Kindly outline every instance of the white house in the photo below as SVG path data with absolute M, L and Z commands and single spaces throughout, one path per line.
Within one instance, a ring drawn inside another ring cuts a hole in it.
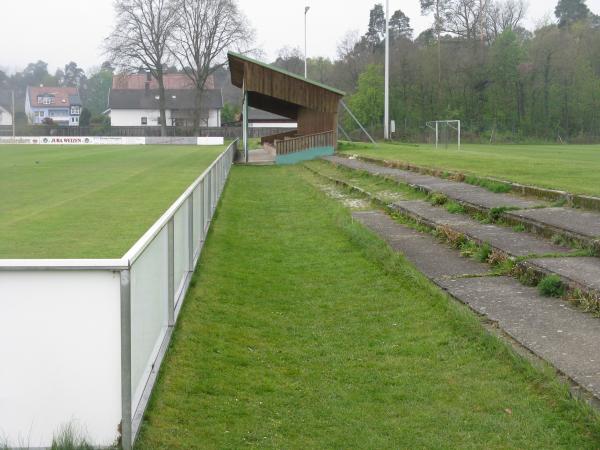
M 12 109 L 12 101 L 11 92 L 7 91 L 0 91 L 0 126 L 10 126 L 13 124 Z
M 25 112 L 31 124 L 43 124 L 45 119 L 50 119 L 56 124 L 60 126 L 79 126 L 79 120 L 82 108 L 82 104 L 79 93 L 78 88 L 74 87 L 49 87 L 42 86 L 38 87 L 27 87 L 25 106 Z
M 159 97 L 157 89 L 111 89 L 109 97 L 109 109 L 105 112 L 110 115 L 112 126 L 160 126 Z M 168 126 L 189 127 L 193 126 L 194 97 L 196 92 L 191 89 L 167 89 L 165 93 L 166 109 L 166 122 Z M 222 93 L 220 89 L 208 89 L 203 92 L 201 103 L 201 125 L 208 127 L 221 127 L 221 111 L 223 107 Z

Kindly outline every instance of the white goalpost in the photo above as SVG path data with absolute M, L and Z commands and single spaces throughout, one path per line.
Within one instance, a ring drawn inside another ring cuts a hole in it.
M 458 149 L 460 150 L 461 146 L 461 120 L 437 120 L 433 121 L 426 122 L 426 126 L 431 129 L 435 132 L 435 149 L 439 148 L 440 142 L 444 144 L 446 149 L 448 147 L 448 143 L 450 139 L 450 130 L 454 130 L 456 132 Z

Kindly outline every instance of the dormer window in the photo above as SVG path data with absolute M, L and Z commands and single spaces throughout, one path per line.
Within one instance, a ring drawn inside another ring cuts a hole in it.
M 77 105 L 73 105 L 75 106 L 71 106 L 71 115 L 80 115 L 81 113 L 81 107 Z
M 55 97 L 52 95 L 43 95 L 37 97 L 38 101 L 38 104 L 49 105 L 54 104 L 55 102 Z

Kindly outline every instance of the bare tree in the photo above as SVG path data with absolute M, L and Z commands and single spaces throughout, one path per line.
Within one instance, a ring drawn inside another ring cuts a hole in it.
M 488 9 L 487 14 L 487 23 L 488 33 L 491 38 L 495 38 L 507 29 L 515 30 L 520 27 L 527 11 L 527 4 L 522 0 L 504 0 L 504 1 L 492 3 Z
M 194 126 L 194 133 L 198 134 L 201 120 L 202 96 L 205 84 L 209 76 L 217 70 L 227 64 L 227 51 L 231 49 L 239 51 L 247 51 L 253 40 L 253 32 L 249 26 L 245 17 L 239 10 L 235 0 L 176 0 L 178 15 L 177 28 L 171 39 L 170 50 L 184 72 L 193 83 L 195 91 Z
M 115 10 L 118 20 L 112 33 L 106 40 L 106 49 L 112 60 L 118 67 L 127 70 L 146 70 L 157 80 L 159 88 L 159 101 L 161 136 L 167 136 L 165 88 L 164 83 L 164 69 L 169 61 L 169 54 L 167 44 L 173 34 L 177 21 L 177 10 L 174 0 L 115 0 Z
M 485 21 L 489 0 L 453 0 L 447 15 L 444 28 L 445 31 L 467 40 L 473 41 L 477 39 L 483 39 L 485 30 Z

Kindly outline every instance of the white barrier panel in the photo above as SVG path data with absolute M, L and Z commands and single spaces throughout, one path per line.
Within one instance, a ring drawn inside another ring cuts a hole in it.
M 207 146 L 218 145 L 224 145 L 224 137 L 198 137 L 197 140 L 197 145 L 203 145 Z
M 0 272 L 0 438 L 14 444 L 35 447 L 49 446 L 52 435 L 72 419 L 75 427 L 81 427 L 90 441 L 103 446 L 111 445 L 119 435 L 118 428 L 121 418 L 120 273 L 109 271 L 24 271 Z
M 141 137 L 128 137 L 108 136 L 82 137 L 78 136 L 68 137 L 54 137 L 50 136 L 34 137 L 14 137 L 0 136 L 0 144 L 26 144 L 33 145 L 37 144 L 44 145 L 146 145 L 148 140 L 153 144 L 161 144 L 163 139 L 165 144 L 170 144 L 175 145 L 178 143 L 176 138 L 163 138 L 155 137 L 151 138 Z M 207 146 L 224 145 L 224 137 L 199 137 L 195 139 L 196 144 L 200 146 Z M 181 138 L 181 143 L 191 141 L 187 144 L 182 145 L 193 145 L 195 138 Z
M 146 141 L 146 137 L 101 137 L 17 137 L 6 137 L 0 136 L 0 144 L 29 144 L 52 145 L 145 145 Z

